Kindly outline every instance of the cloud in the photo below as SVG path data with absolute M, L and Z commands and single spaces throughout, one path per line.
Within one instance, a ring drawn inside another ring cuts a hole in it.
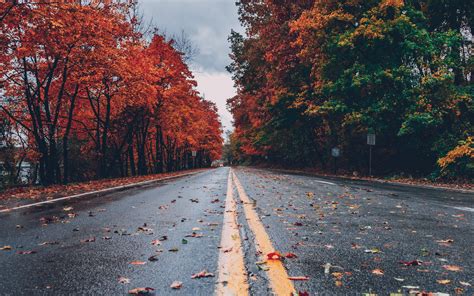
M 233 0 L 143 0 L 139 2 L 142 10 L 147 21 L 152 21 L 155 26 L 170 35 L 180 33 L 183 29 L 200 51 L 199 55 L 195 58 L 194 63 L 196 68 L 203 69 L 208 72 L 221 72 L 225 71 L 225 67 L 230 63 L 229 52 L 229 46 L 227 39 L 232 29 L 240 31 L 242 30 L 238 20 L 237 9 Z
M 224 131 L 232 129 L 232 116 L 226 108 L 226 102 L 228 98 L 235 96 L 235 90 L 233 86 L 234 84 L 230 74 L 223 72 L 203 73 L 195 72 L 195 77 L 198 83 L 198 88 L 199 92 L 209 100 L 215 102 L 219 110 L 219 113 L 224 130 Z

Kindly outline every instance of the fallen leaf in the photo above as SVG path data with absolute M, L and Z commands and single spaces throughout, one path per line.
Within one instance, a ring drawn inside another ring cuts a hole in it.
M 131 290 L 130 289 L 128 293 L 134 295 L 147 295 L 151 294 L 154 290 L 155 289 L 148 287 L 144 287 L 146 288 L 136 288 Z
M 327 274 L 331 273 L 330 272 L 330 270 L 332 266 L 330 263 L 327 263 L 323 265 L 324 269 L 324 273 Z
M 437 240 L 438 243 L 452 243 L 455 241 L 452 239 L 448 239 L 444 240 Z
M 402 264 L 406 266 L 417 266 L 422 264 L 423 262 L 418 260 L 414 260 L 412 261 L 400 261 L 400 264 Z
M 454 265 L 443 265 L 442 267 L 446 270 L 455 272 L 462 271 L 462 268 L 458 266 Z
M 184 236 L 186 237 L 199 238 L 203 237 L 203 235 L 195 232 L 192 232 L 194 233 Z
M 205 278 L 210 277 L 214 277 L 214 274 L 212 273 L 210 273 L 205 270 L 202 271 L 198 273 L 194 274 L 193 274 L 191 278 L 194 279 Z
M 147 259 L 152 262 L 158 261 L 158 255 L 152 255 L 154 256 L 151 256 Z
M 457 287 L 453 290 L 455 290 L 456 295 L 460 295 L 464 294 L 464 289 L 462 288 Z
M 95 240 L 95 237 L 93 237 L 79 241 L 82 243 L 86 243 L 95 242 L 96 238 Z
M 282 257 L 282 255 L 278 252 L 275 251 L 275 252 L 268 253 L 267 255 L 267 259 L 270 260 L 280 260 Z
M 179 281 L 175 281 L 169 286 L 173 289 L 180 289 L 182 287 L 183 283 Z
M 293 277 L 288 277 L 289 280 L 298 281 L 305 281 L 309 280 L 309 277 L 307 276 L 291 276 Z
M 333 272 L 331 275 L 337 279 L 339 280 L 342 279 L 342 278 L 344 274 L 341 272 Z
M 380 269 L 374 269 L 373 271 L 372 269 L 372 274 L 379 275 L 381 276 L 384 275 L 384 271 Z
M 121 276 L 120 278 L 119 276 L 118 282 L 122 284 L 128 284 L 130 283 L 130 279 L 126 278 Z
M 56 245 L 60 243 L 56 241 L 52 241 L 50 242 L 46 241 L 44 242 L 43 242 L 37 245 L 41 246 L 50 245 Z
M 17 251 L 17 254 L 24 255 L 32 254 L 36 254 L 37 252 L 33 250 L 28 250 L 30 251 Z

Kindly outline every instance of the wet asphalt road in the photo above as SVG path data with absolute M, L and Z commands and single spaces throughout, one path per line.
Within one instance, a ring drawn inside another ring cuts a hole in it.
M 420 291 L 472 295 L 474 282 L 474 195 L 468 193 L 317 178 L 238 167 L 235 172 L 249 197 L 255 201 L 255 208 L 276 250 L 282 253 L 294 253 L 298 258 L 284 259 L 288 276 L 309 276 L 309 281 L 294 281 L 296 290 L 322 295 L 358 295 L 371 292 L 380 295 L 399 292 Z M 0 295 L 126 295 L 128 290 L 138 287 L 153 287 L 157 295 L 213 295 L 218 273 L 218 260 L 229 168 L 221 168 L 147 187 L 96 198 L 72 200 L 0 214 L 0 248 L 8 244 L 13 250 L 0 250 Z M 237 210 L 245 262 L 252 295 L 271 295 L 266 272 L 255 265 L 260 259 L 254 245 L 255 239 L 240 205 Z M 192 275 L 204 269 L 217 276 L 191 280 Z M 184 283 L 180 290 L 171 290 L 170 285 L 174 280 Z M 128 284 L 119 283 L 119 277 L 130 279 Z M 133 265 L 134 261 L 146 262 L 142 265 Z M 234 189 L 234 199 L 238 200 L 238 194 Z M 29 251 L 36 251 L 32 254 L 18 254 Z M 156 261 L 147 260 L 155 255 Z M 401 261 L 413 264 L 406 266 Z

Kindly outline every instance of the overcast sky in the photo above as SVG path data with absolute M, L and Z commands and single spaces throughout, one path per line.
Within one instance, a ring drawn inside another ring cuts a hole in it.
M 217 103 L 219 114 L 225 130 L 231 129 L 232 116 L 226 109 L 226 100 L 236 94 L 230 74 L 224 68 L 230 63 L 229 54 L 229 44 L 227 40 L 231 29 L 242 31 L 238 20 L 237 11 L 234 0 L 139 0 L 140 6 L 146 20 L 152 20 L 153 24 L 168 35 L 179 34 L 183 30 L 199 50 L 199 55 L 195 57 L 191 67 L 198 83 L 198 90 L 208 99 Z

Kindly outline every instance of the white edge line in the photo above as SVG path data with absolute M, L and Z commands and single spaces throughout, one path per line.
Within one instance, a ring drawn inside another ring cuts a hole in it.
M 329 185 L 337 186 L 337 184 L 329 182 L 316 180 L 312 180 L 315 182 L 316 182 Z
M 44 204 L 54 203 L 58 201 L 67 200 L 77 198 L 84 196 L 91 195 L 106 193 L 111 191 L 115 191 L 121 189 L 126 189 L 144 185 L 155 182 L 167 180 L 175 178 L 182 177 L 199 173 L 200 172 L 193 172 L 189 173 L 183 174 L 158 179 L 150 180 L 137 183 L 130 184 L 103 189 L 95 191 L 87 192 L 69 196 L 59 198 L 30 204 L 15 207 L 7 209 L 0 210 L 0 213 L 9 212 L 15 210 L 27 208 L 37 206 Z
M 463 211 L 474 212 L 474 208 L 466 207 L 449 207 L 452 208 Z

